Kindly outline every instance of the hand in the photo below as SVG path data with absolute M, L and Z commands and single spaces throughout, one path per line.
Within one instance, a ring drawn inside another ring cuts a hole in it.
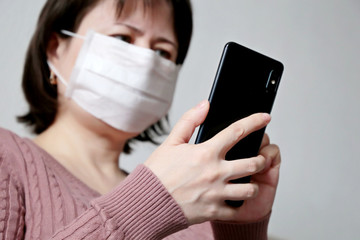
M 253 183 L 257 184 L 259 191 L 258 195 L 255 198 L 245 201 L 243 205 L 239 210 L 239 214 L 236 221 L 247 222 L 253 222 L 258 220 L 264 217 L 269 214 L 272 208 L 274 201 L 279 178 L 279 172 L 281 160 L 279 147 L 271 143 L 267 134 L 265 134 L 260 149 L 260 155 L 264 156 L 266 160 L 265 167 L 262 171 L 256 174 L 251 177 Z
M 248 212 L 250 215 L 253 204 L 246 204 L 246 211 L 230 207 L 225 204 L 224 200 L 246 200 L 256 197 L 259 187 L 267 189 L 265 180 L 265 187 L 254 183 L 242 184 L 233 184 L 229 183 L 230 180 L 258 173 L 265 168 L 268 161 L 262 156 L 259 156 L 239 161 L 226 161 L 225 156 L 228 150 L 238 142 L 249 134 L 266 126 L 270 120 L 269 114 L 255 114 L 239 121 L 231 125 L 209 140 L 203 143 L 195 145 L 188 143 L 196 127 L 200 125 L 204 120 L 209 110 L 209 105 L 208 101 L 204 101 L 183 115 L 163 144 L 154 152 L 144 164 L 157 176 L 180 206 L 188 220 L 189 224 L 199 223 L 211 220 L 232 221 L 249 218 L 247 214 Z M 265 150 L 266 157 L 269 157 L 269 151 Z M 255 202 L 261 202 L 260 199 Z

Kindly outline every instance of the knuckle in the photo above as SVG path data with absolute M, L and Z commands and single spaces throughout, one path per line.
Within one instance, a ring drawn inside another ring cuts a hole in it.
M 208 162 L 213 159 L 214 159 L 214 149 L 212 148 L 204 147 L 204 146 L 199 149 L 198 150 L 196 154 L 197 154 L 196 158 L 201 162 L 203 163 Z
M 247 190 L 247 196 L 248 198 L 252 198 L 256 197 L 256 196 L 258 192 L 258 186 L 254 184 L 250 184 Z
M 206 214 L 205 212 L 206 218 L 211 219 L 216 219 L 219 215 L 219 207 L 215 204 L 210 204 L 207 209 Z
M 281 152 L 279 146 L 275 144 L 271 144 L 270 146 L 269 153 L 274 156 L 276 156 L 274 157 L 280 156 L 281 153 L 279 152 Z
M 280 153 L 280 149 L 278 145 L 274 144 L 272 144 L 273 147 L 276 152 Z
M 229 180 L 231 177 L 237 174 L 238 170 L 232 163 L 231 161 L 223 160 L 222 161 L 222 169 L 221 167 L 222 176 L 221 176 L 225 182 L 226 181 Z
M 251 173 L 255 172 L 257 168 L 256 167 L 256 162 L 252 159 L 250 159 L 248 165 L 248 172 Z
M 222 175 L 220 171 L 216 170 L 211 170 L 213 171 L 206 171 L 203 177 L 203 181 L 207 183 L 213 184 L 213 183 L 217 182 L 222 179 Z M 216 195 L 214 194 L 213 194 L 211 195 Z
M 246 131 L 244 124 L 240 122 L 237 122 L 231 125 L 231 130 L 234 135 L 236 141 L 237 141 L 243 137 Z
M 206 198 L 212 202 L 215 202 L 217 200 L 218 196 L 219 195 L 217 191 L 213 190 L 211 190 L 207 192 L 206 197 Z
M 254 158 L 249 159 L 248 166 L 248 172 L 250 173 L 254 173 L 262 169 L 265 163 L 265 158 L 262 156 L 258 156 L 260 157 Z

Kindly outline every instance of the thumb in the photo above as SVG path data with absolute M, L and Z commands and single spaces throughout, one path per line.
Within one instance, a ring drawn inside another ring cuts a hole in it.
M 207 100 L 203 100 L 195 107 L 186 112 L 176 124 L 168 137 L 166 141 L 169 144 L 175 145 L 177 144 L 188 143 L 191 137 L 195 130 L 195 128 L 199 126 L 205 119 L 209 110 L 209 103 Z

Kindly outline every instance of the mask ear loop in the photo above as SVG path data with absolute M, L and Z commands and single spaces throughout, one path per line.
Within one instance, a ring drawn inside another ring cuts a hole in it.
M 86 38 L 86 37 L 72 32 L 67 30 L 61 30 L 60 32 L 71 37 L 77 38 L 85 40 Z
M 59 79 L 64 86 L 68 87 L 69 84 L 67 83 L 60 73 L 55 67 L 48 59 L 47 62 L 47 63 L 51 71 L 50 82 L 53 81 L 53 83 L 55 79 Z M 61 30 L 61 34 L 62 33 L 71 37 L 80 38 L 80 39 L 84 40 L 87 38 L 85 37 L 67 30 Z M 52 82 L 51 84 L 53 84 Z
M 49 67 L 52 72 L 51 74 L 51 78 L 49 79 L 54 79 L 57 75 L 57 77 L 67 88 L 68 84 L 57 70 L 54 65 L 47 60 L 47 63 Z M 71 37 L 79 38 L 84 40 L 87 38 L 85 37 L 80 35 L 67 30 L 61 30 L 61 34 L 62 33 Z M 54 73 L 55 76 L 53 76 L 53 73 Z
M 50 62 L 51 61 L 47 61 L 47 63 L 49 67 L 54 73 L 61 82 L 62 82 L 67 88 L 68 84 L 57 70 Z

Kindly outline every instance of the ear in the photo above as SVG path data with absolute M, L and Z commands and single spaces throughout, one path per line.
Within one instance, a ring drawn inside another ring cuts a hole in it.
M 48 60 L 54 64 L 56 64 L 57 61 L 61 55 L 62 50 L 63 46 L 62 46 L 65 42 L 65 40 L 60 37 L 59 34 L 55 33 L 52 33 L 50 39 L 48 43 L 46 52 L 47 58 Z

